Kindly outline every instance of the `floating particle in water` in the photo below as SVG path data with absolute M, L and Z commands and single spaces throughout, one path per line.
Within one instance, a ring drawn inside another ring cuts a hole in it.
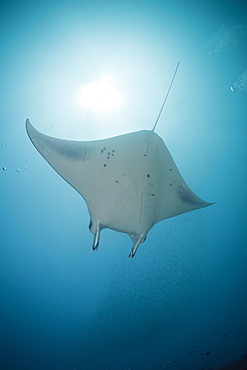
M 241 74 L 237 76 L 237 78 L 233 83 L 231 87 L 231 91 L 235 93 L 240 92 L 246 92 L 247 90 L 247 68 L 246 70 L 241 73 Z
M 5 172 L 7 168 L 5 167 L 2 168 Z
M 207 45 L 204 49 L 211 57 L 216 58 L 224 56 L 240 45 L 245 42 L 247 34 L 247 29 L 245 25 L 239 24 L 222 24 L 218 29 L 211 39 L 208 41 Z
M 21 170 L 19 168 L 15 171 L 19 173 Z

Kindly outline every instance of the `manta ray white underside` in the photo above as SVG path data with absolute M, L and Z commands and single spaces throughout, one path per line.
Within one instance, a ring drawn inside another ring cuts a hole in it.
M 86 202 L 90 217 L 90 231 L 94 234 L 93 249 L 98 249 L 101 229 L 107 228 L 128 234 L 134 243 L 129 256 L 133 257 L 140 243 L 144 242 L 149 231 L 158 221 L 187 212 L 208 206 L 213 203 L 205 202 L 195 195 L 186 184 L 179 172 L 164 142 L 154 131 L 148 131 L 144 130 L 97 141 L 72 141 L 59 139 L 47 136 L 37 131 L 27 119 L 26 129 L 30 139 L 38 151 L 55 170 L 61 176 L 82 195 Z

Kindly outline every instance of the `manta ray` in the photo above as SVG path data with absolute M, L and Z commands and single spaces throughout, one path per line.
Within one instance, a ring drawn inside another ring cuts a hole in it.
M 89 228 L 94 236 L 93 245 L 93 251 L 98 249 L 101 230 L 107 228 L 128 234 L 134 243 L 128 257 L 133 258 L 140 244 L 144 242 L 150 229 L 160 221 L 187 212 L 209 206 L 214 203 L 205 202 L 195 195 L 185 182 L 163 140 L 155 131 L 156 126 L 174 80 L 179 64 L 178 63 L 171 83 L 154 126 L 152 130 L 143 130 L 105 139 L 92 141 L 75 141 L 59 139 L 42 134 L 33 127 L 27 118 L 26 123 L 26 130 L 31 141 L 37 150 L 58 174 L 80 193 L 86 202 L 90 218 Z

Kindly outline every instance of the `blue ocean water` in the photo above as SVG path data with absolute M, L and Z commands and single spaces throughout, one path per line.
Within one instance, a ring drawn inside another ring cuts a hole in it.
M 239 359 L 247 352 L 247 197 L 246 193 L 247 123 L 247 29 L 245 4 L 240 1 L 91 1 L 17 1 L 1 2 L 0 125 L 1 242 L 0 255 L 1 273 L 0 288 L 1 332 L 0 369 L 127 369 L 180 369 L 184 370 L 215 369 Z M 25 131 L 26 117 L 40 131 L 48 135 L 71 140 L 92 140 L 153 127 L 178 60 L 181 64 L 172 90 L 156 130 L 168 147 L 182 175 L 193 191 L 205 201 L 217 203 L 210 207 L 166 220 L 155 225 L 133 259 L 127 258 L 132 244 L 129 236 L 108 230 L 102 231 L 99 251 L 93 252 L 91 248 L 93 237 L 88 228 L 89 218 L 85 202 L 78 193 L 56 174 L 33 147 Z M 107 110 L 86 108 L 80 98 L 80 91 L 86 85 L 102 80 L 110 82 L 121 95 L 122 103 Z

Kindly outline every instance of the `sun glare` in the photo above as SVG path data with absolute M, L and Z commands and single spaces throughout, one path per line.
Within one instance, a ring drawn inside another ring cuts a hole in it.
M 123 105 L 123 101 L 120 93 L 115 87 L 109 78 L 102 78 L 102 79 L 90 83 L 84 86 L 80 93 L 80 103 L 83 108 L 90 109 L 98 111 L 106 111 L 114 109 L 119 107 Z

